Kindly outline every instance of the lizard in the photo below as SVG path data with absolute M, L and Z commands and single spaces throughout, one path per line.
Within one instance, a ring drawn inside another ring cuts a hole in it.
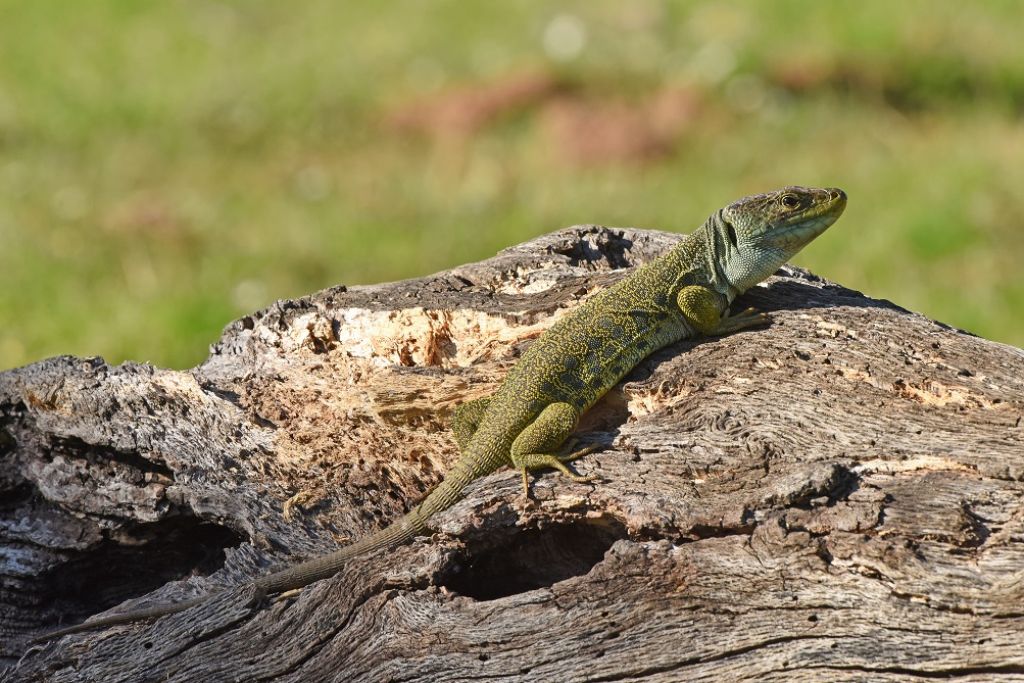
M 564 448 L 581 415 L 648 355 L 675 342 L 703 335 L 722 335 L 769 322 L 768 314 L 750 308 L 730 316 L 729 308 L 737 296 L 768 277 L 839 218 L 846 206 L 847 196 L 841 189 L 790 186 L 768 193 L 744 197 L 714 212 L 701 226 L 670 249 L 615 284 L 591 296 L 539 336 L 516 363 L 493 394 L 458 405 L 451 425 L 461 456 L 442 482 L 411 510 L 389 526 L 336 551 L 252 580 L 258 597 L 291 591 L 334 575 L 352 558 L 410 541 L 425 531 L 429 518 L 459 501 L 469 483 L 509 464 L 522 473 L 524 492 L 529 497 L 528 472 L 552 467 L 576 481 L 591 481 L 569 469 L 566 463 L 596 450 L 594 446 L 574 450 Z M 32 642 L 41 642 L 85 630 L 155 618 L 183 611 L 210 599 L 211 593 L 187 601 L 98 618 L 39 636 Z

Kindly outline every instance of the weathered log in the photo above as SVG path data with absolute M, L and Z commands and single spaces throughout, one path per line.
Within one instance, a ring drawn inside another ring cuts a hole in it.
M 490 393 L 529 341 L 589 295 L 670 246 L 677 234 L 580 226 L 536 239 L 485 261 L 422 279 L 368 287 L 336 288 L 274 306 L 230 324 L 204 364 L 184 373 L 128 363 L 113 368 L 99 359 L 57 358 L 0 374 L 1 654 L 5 681 L 457 681 L 493 678 L 511 681 L 880 680 L 1024 678 L 1024 352 L 964 333 L 795 269 L 786 269 L 740 301 L 773 312 L 770 328 L 672 346 L 644 361 L 587 416 L 579 430 L 606 448 L 576 464 L 601 481 L 584 484 L 546 473 L 534 481 L 532 502 L 522 499 L 518 475 L 508 469 L 475 482 L 464 501 L 434 519 L 435 536 L 355 561 L 336 576 L 269 604 L 256 604 L 248 589 L 228 590 L 184 613 L 28 646 L 32 634 L 100 612 L 152 606 L 242 584 L 249 577 L 317 555 L 389 523 L 437 482 L 457 457 L 448 421 L 458 402 Z

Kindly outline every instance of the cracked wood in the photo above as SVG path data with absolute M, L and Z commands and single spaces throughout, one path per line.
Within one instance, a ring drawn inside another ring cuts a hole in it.
M 244 589 L 160 621 L 80 634 L 25 654 L 27 635 L 58 618 L 181 600 L 319 554 L 386 524 L 436 483 L 457 456 L 446 422 L 457 403 L 489 393 L 525 347 L 560 315 L 672 244 L 675 234 L 578 226 L 509 249 L 492 259 L 417 280 L 370 287 L 336 288 L 272 306 L 230 325 L 204 365 L 185 372 L 62 357 L 0 374 L 1 650 L 5 680 L 88 681 L 335 680 L 457 681 L 489 677 L 528 681 L 824 680 L 1007 679 L 1024 677 L 1024 424 L 1024 352 L 962 333 L 797 270 L 786 270 L 739 301 L 774 313 L 769 329 L 675 345 L 646 360 L 591 412 L 579 429 L 608 448 L 579 462 L 578 469 L 603 481 L 584 485 L 545 475 L 534 485 L 536 503 L 523 504 L 515 472 L 501 471 L 471 486 L 468 497 L 434 520 L 435 537 L 363 559 L 293 597 L 254 609 Z

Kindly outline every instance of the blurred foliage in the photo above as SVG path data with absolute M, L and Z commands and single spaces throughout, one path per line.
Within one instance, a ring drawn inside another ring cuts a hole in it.
M 0 1 L 0 369 L 59 353 L 138 359 L 182 368 L 200 361 L 224 324 L 248 311 L 338 283 L 369 283 L 423 274 L 491 255 L 507 245 L 582 221 L 689 231 L 719 206 L 739 196 L 788 184 L 839 185 L 851 200 L 843 221 L 796 260 L 822 275 L 993 339 L 1024 346 L 1024 124 L 1024 8 L 1014 0 L 973 3 L 873 0 L 859 3 L 599 1 L 486 3 L 396 1 L 365 3 L 188 0 L 168 3 Z

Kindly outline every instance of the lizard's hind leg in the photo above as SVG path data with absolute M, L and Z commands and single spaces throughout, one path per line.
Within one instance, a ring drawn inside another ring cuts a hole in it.
M 475 399 L 462 403 L 455 408 L 451 427 L 461 453 L 465 451 L 466 447 L 479 426 L 485 412 L 492 399 L 492 395 Z
M 564 463 L 585 455 L 595 450 L 597 446 L 591 446 L 566 454 L 559 454 L 559 449 L 575 428 L 579 418 L 579 411 L 569 403 L 555 403 L 547 406 L 536 419 L 519 434 L 512 444 L 510 455 L 514 467 L 522 471 L 524 495 L 529 496 L 528 471 L 552 467 L 575 481 L 583 482 L 592 481 L 592 477 L 579 475 L 571 471 Z

